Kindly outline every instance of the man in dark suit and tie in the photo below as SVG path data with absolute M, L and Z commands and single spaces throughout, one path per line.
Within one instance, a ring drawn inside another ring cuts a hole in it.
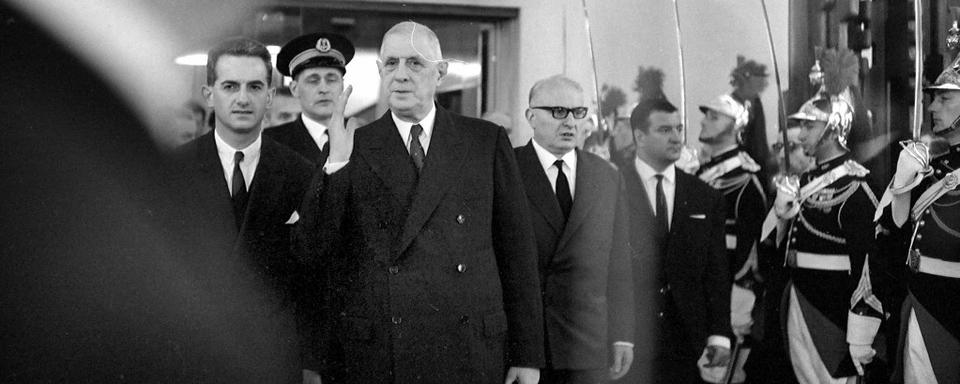
M 534 132 L 534 138 L 526 145 L 515 150 L 529 201 L 530 214 L 537 240 L 544 309 L 547 365 L 541 383 L 597 384 L 621 377 L 628 372 L 633 359 L 634 305 L 629 243 L 629 213 L 621 174 L 611 164 L 597 156 L 576 149 L 577 138 L 588 109 L 584 104 L 582 87 L 576 82 L 562 75 L 539 80 L 531 89 L 526 117 Z M 609 370 L 607 365 L 612 355 L 613 363 Z
M 222 227 L 237 233 L 233 244 L 227 244 L 239 258 L 246 259 L 251 268 L 274 293 L 278 303 L 288 310 L 293 293 L 292 280 L 296 267 L 289 245 L 289 232 L 299 217 L 296 210 L 309 182 L 312 168 L 305 159 L 286 147 L 261 135 L 261 120 L 271 100 L 273 90 L 270 86 L 272 66 L 269 53 L 260 42 L 243 38 L 235 38 L 223 42 L 208 52 L 207 83 L 202 90 L 203 96 L 216 115 L 215 129 L 177 149 L 178 158 L 187 165 L 186 175 L 193 189 L 190 193 L 203 201 L 216 202 L 209 208 L 212 215 L 222 218 Z M 291 333 L 279 336 L 284 339 L 287 350 L 280 352 L 290 354 L 290 378 L 298 379 L 296 337 Z
M 513 151 L 504 130 L 493 124 L 447 112 L 434 103 L 437 87 L 448 69 L 435 34 L 423 24 L 402 22 L 385 33 L 378 65 L 389 111 L 376 121 L 360 129 L 345 128 L 340 117 L 350 90 L 349 86 L 340 98 L 329 128 L 331 153 L 318 173 L 304 203 L 304 215 L 295 237 L 295 246 L 306 262 L 326 275 L 313 285 L 322 307 L 314 323 L 320 328 L 312 345 L 313 360 L 305 362 L 307 379 L 352 383 L 481 383 L 504 382 L 536 383 L 543 363 L 543 320 L 534 236 L 528 215 L 526 199 Z
M 277 57 L 277 68 L 280 73 L 293 79 L 289 86 L 292 93 L 300 102 L 302 112 L 297 120 L 265 130 L 264 135 L 284 144 L 312 162 L 321 165 L 325 160 L 324 148 L 329 139 L 327 133 L 335 103 L 344 90 L 344 76 L 346 72 L 346 66 L 354 56 L 355 49 L 350 41 L 341 35 L 322 33 L 312 33 L 295 38 L 282 47 Z
M 720 367 L 729 361 L 731 336 L 730 313 L 731 282 L 724 238 L 725 212 L 721 194 L 695 177 L 678 170 L 674 165 L 681 153 L 683 129 L 676 107 L 664 100 L 649 100 L 638 104 L 631 114 L 630 122 L 637 148 L 636 158 L 621 170 L 627 185 L 630 207 L 631 244 L 634 249 L 634 279 L 637 304 L 637 344 L 647 346 L 638 350 L 635 367 L 625 382 L 685 383 L 700 382 L 704 369 L 698 378 L 697 366 Z

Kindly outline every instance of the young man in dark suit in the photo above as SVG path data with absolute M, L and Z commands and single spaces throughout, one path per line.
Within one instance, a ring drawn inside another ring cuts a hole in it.
M 611 164 L 595 155 L 576 149 L 577 137 L 589 109 L 584 106 L 582 87 L 576 82 L 560 75 L 538 81 L 531 90 L 526 117 L 535 135 L 528 144 L 515 150 L 529 201 L 530 215 L 537 239 L 545 319 L 547 365 L 541 383 L 596 384 L 621 377 L 628 372 L 633 358 L 634 306 L 630 256 L 627 202 L 621 175 Z M 612 356 L 613 365 L 607 369 Z
M 293 78 L 290 87 L 291 93 L 299 100 L 302 110 L 300 116 L 294 121 L 265 130 L 264 135 L 273 139 L 291 148 L 315 164 L 320 165 L 325 161 L 324 149 L 329 139 L 327 131 L 336 101 L 344 89 L 343 77 L 346 72 L 346 66 L 354 56 L 355 49 L 350 41 L 341 35 L 321 33 L 312 33 L 295 38 L 282 47 L 277 57 L 277 69 L 282 74 Z
M 534 236 L 526 208 L 526 199 L 512 148 L 502 127 L 445 111 L 434 103 L 437 87 L 448 69 L 435 34 L 425 25 L 403 21 L 386 32 L 382 44 L 378 66 L 390 111 L 363 129 L 345 128 L 340 117 L 351 87 L 342 94 L 330 126 L 330 155 L 316 176 L 304 206 L 304 217 L 295 237 L 295 247 L 311 266 L 327 274 L 313 285 L 323 307 L 314 323 L 321 328 L 312 346 L 313 359 L 305 367 L 312 378 L 350 383 L 484 383 L 505 382 L 536 383 L 543 360 L 543 322 Z
M 731 338 L 730 307 L 731 280 L 729 276 L 729 264 L 724 242 L 724 205 L 720 193 L 693 176 L 677 170 L 674 165 L 681 153 L 683 128 L 676 107 L 664 100 L 649 100 L 641 103 L 633 110 L 630 121 L 637 147 L 637 157 L 621 170 L 627 185 L 631 216 L 631 244 L 634 249 L 634 280 L 637 304 L 637 343 L 650 347 L 638 349 L 634 371 L 623 382 L 690 383 L 701 381 L 696 366 L 716 367 L 725 365 L 729 360 Z
M 311 174 L 311 167 L 305 159 L 286 147 L 261 135 L 261 120 L 271 100 L 273 91 L 270 84 L 272 66 L 269 53 L 261 43 L 243 37 L 225 41 L 209 51 L 207 68 L 207 83 L 202 90 L 203 96 L 216 115 L 215 129 L 177 149 L 179 159 L 185 163 L 186 173 L 194 190 L 189 191 L 203 201 L 215 202 L 209 209 L 237 234 L 233 244 L 226 244 L 241 258 L 247 260 L 252 269 L 275 294 L 278 302 L 288 309 L 294 294 L 293 277 L 297 269 L 289 244 L 289 231 L 299 218 L 297 211 Z M 288 349 L 281 352 L 293 354 L 289 370 L 292 378 L 300 378 L 296 355 L 295 336 L 287 333 Z

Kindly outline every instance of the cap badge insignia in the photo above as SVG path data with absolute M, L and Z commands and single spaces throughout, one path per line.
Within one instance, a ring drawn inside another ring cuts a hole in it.
M 330 51 L 331 47 L 331 45 L 330 41 L 326 38 L 322 38 L 317 41 L 316 48 L 319 51 L 323 53 Z

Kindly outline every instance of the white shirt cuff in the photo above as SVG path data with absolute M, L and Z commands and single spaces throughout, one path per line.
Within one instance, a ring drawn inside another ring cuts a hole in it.
M 731 342 L 729 338 L 725 336 L 717 335 L 712 335 L 708 337 L 707 344 L 709 346 L 714 346 L 721 347 L 729 349 L 731 348 Z
M 632 348 L 634 347 L 634 344 L 629 342 L 623 341 L 617 341 L 612 344 L 615 346 L 624 346 Z
M 348 164 L 350 161 L 337 162 L 333 162 L 327 161 L 323 167 L 323 171 L 328 175 L 332 174 L 338 171 Z

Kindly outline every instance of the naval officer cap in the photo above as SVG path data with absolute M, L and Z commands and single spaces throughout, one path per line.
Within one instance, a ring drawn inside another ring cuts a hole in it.
M 280 73 L 286 76 L 294 77 L 305 69 L 320 67 L 335 68 L 340 70 L 342 74 L 346 74 L 346 66 L 354 56 L 355 49 L 352 43 L 345 37 L 337 34 L 323 33 L 314 33 L 295 38 L 283 46 L 277 57 L 277 68 Z

